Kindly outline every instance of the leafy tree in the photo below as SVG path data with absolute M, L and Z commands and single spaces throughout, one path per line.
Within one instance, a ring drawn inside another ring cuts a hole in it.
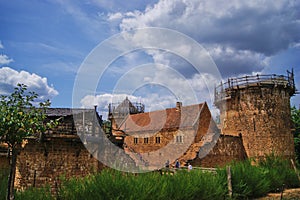
M 50 106 L 50 101 L 48 100 L 44 102 L 38 103 L 36 101 L 39 95 L 34 92 L 27 92 L 27 86 L 23 84 L 19 84 L 10 95 L 0 95 L 0 142 L 6 143 L 11 153 L 10 171 L 8 180 L 7 195 L 7 199 L 14 199 L 14 181 L 15 177 L 17 156 L 20 149 L 22 143 L 26 137 L 36 135 L 36 136 L 45 132 L 49 128 L 57 123 L 57 121 L 50 121 L 46 122 L 46 117 L 45 113 L 46 109 Z
M 298 108 L 297 110 L 295 106 L 291 108 L 292 122 L 293 120 L 294 126 L 294 137 L 295 147 L 296 155 L 298 163 L 300 163 L 300 111 Z
M 110 134 L 111 130 L 111 122 L 107 120 L 105 120 L 102 122 L 102 126 L 103 130 L 106 134 Z

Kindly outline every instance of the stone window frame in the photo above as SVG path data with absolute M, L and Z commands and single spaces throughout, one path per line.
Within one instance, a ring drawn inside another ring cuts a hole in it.
M 176 143 L 183 143 L 183 135 L 176 135 Z
M 134 137 L 134 141 L 133 142 L 134 144 L 138 144 L 138 137 Z
M 150 138 L 146 137 L 144 139 L 144 144 L 149 144 L 149 139 Z
M 160 136 L 156 136 L 155 138 L 155 142 L 156 144 L 160 144 L 161 142 L 161 137 Z

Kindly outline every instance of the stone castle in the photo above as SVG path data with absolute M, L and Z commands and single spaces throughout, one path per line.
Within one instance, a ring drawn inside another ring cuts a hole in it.
M 18 157 L 17 168 L 16 184 L 19 189 L 26 188 L 30 186 L 37 187 L 47 183 L 54 188 L 59 184 L 59 177 L 83 176 L 99 171 L 107 165 L 118 162 L 119 166 L 123 166 L 122 170 L 135 169 L 132 171 L 161 169 L 168 160 L 171 165 L 178 159 L 182 167 L 190 162 L 193 166 L 212 167 L 222 166 L 234 160 L 242 160 L 248 158 L 258 159 L 272 153 L 281 156 L 294 159 L 295 155 L 293 137 L 291 132 L 290 97 L 296 93 L 293 72 L 288 72 L 287 76 L 277 75 L 260 75 L 229 79 L 215 88 L 215 105 L 220 111 L 220 124 L 216 124 L 212 117 L 208 106 L 205 102 L 194 105 L 183 105 L 178 101 L 175 108 L 146 112 L 143 104 L 130 102 L 127 98 L 119 104 L 109 104 L 109 114 L 110 126 L 105 125 L 95 109 L 79 109 L 51 108 L 47 110 L 47 116 L 51 119 L 63 118 L 57 127 L 43 134 L 38 138 L 27 138 L 23 145 Z M 4 145 L 0 145 L 0 167 L 8 167 L 8 152 Z M 117 159 L 113 155 L 122 155 L 122 159 Z M 97 146 L 105 147 L 97 150 Z M 105 163 L 98 161 L 105 159 Z M 115 145 L 119 148 L 111 148 Z

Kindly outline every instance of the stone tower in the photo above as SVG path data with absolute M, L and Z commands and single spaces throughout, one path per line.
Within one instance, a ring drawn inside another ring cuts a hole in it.
M 221 84 L 215 88 L 215 105 L 220 111 L 220 122 L 222 133 L 226 135 L 241 135 L 246 153 L 249 158 L 259 158 L 272 153 L 279 156 L 283 156 L 287 158 L 294 158 L 295 153 L 294 148 L 293 136 L 291 130 L 290 97 L 294 95 L 296 90 L 295 88 L 293 71 L 291 72 L 287 71 L 287 76 L 279 75 L 265 75 L 247 76 L 239 78 L 231 78 L 226 82 Z

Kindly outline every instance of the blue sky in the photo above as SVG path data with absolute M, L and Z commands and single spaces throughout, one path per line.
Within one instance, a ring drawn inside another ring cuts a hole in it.
M 285 74 L 287 70 L 294 68 L 296 85 L 300 89 L 300 5 L 299 1 L 234 1 L 225 3 L 221 1 L 179 0 L 157 0 L 153 1 L 135 0 L 126 1 L 120 0 L 113 0 L 109 1 L 99 0 L 66 1 L 62 0 L 41 1 L 33 0 L 28 1 L 20 0 L 10 1 L 0 0 L 0 92 L 4 93 L 10 91 L 16 83 L 21 81 L 40 94 L 42 99 L 50 98 L 54 107 L 72 107 L 72 100 L 74 84 L 80 68 L 85 59 L 96 46 L 110 37 L 123 31 L 128 31 L 148 27 L 159 27 L 178 31 L 201 44 L 210 55 L 218 68 L 222 80 L 234 76 L 250 75 L 258 73 Z M 196 94 L 196 101 L 208 101 L 211 107 L 210 96 L 206 94 L 210 90 L 206 83 L 214 84 L 221 82 L 220 78 L 208 73 L 199 74 L 185 59 L 171 52 L 155 49 L 133 51 L 114 60 L 102 76 L 96 90 L 82 98 L 80 107 L 98 104 L 100 111 L 105 111 L 108 102 L 119 101 L 128 96 L 134 101 L 143 101 L 150 110 L 173 106 L 177 99 L 190 104 L 187 96 L 177 97 L 170 87 L 185 89 L 184 84 L 188 83 Z M 136 84 L 134 77 L 141 76 L 146 83 L 149 79 L 151 73 L 151 84 L 139 84 L 134 91 L 128 92 L 124 86 L 121 90 L 115 90 L 119 80 L 126 75 L 132 78 L 124 78 L 128 87 Z M 292 105 L 300 105 L 300 95 L 292 98 Z M 154 64 L 147 68 L 137 67 L 149 63 Z M 161 69 L 166 66 L 174 70 Z M 184 46 L 182 51 L 187 51 Z M 159 41 L 165 41 L 162 37 Z

